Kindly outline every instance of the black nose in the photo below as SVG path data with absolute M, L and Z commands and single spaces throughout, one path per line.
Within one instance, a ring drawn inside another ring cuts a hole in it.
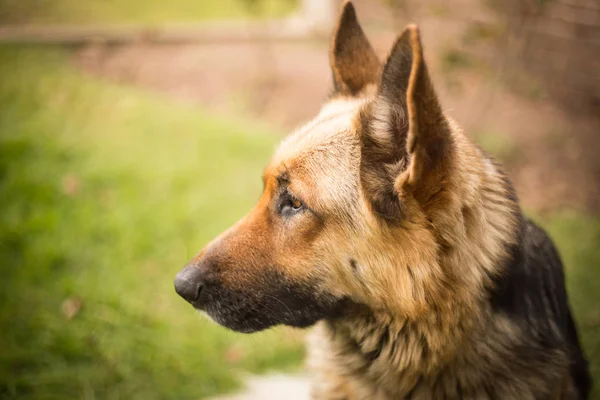
M 198 302 L 202 294 L 203 284 L 202 269 L 195 265 L 188 265 L 176 275 L 174 283 L 176 292 L 188 302 L 193 303 Z

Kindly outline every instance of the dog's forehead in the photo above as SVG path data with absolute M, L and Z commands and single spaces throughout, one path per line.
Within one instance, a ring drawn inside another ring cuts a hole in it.
M 339 154 L 352 150 L 353 145 L 358 143 L 357 123 L 360 110 L 365 103 L 365 99 L 335 99 L 325 104 L 315 118 L 295 131 L 282 141 L 275 153 L 272 162 L 273 167 L 279 164 L 293 165 L 295 161 L 305 159 L 311 155 L 324 154 L 330 152 Z
M 323 106 L 317 117 L 284 139 L 277 150 L 265 174 L 266 178 L 285 174 L 289 179 L 293 191 L 314 207 L 323 210 L 341 202 L 348 204 L 355 200 L 358 184 L 358 170 L 360 163 L 360 145 L 358 124 L 360 124 L 359 113 L 366 100 L 333 100 Z

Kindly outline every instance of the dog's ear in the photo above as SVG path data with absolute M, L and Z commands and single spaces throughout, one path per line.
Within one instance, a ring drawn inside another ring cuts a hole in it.
M 408 123 L 408 136 L 406 142 L 406 149 L 410 159 L 410 164 L 405 176 L 399 178 L 398 184 L 407 184 L 413 195 L 425 207 L 436 195 L 440 194 L 452 171 L 452 160 L 454 155 L 452 138 L 449 123 L 443 112 L 429 76 L 428 69 L 424 61 L 422 47 L 418 28 L 411 24 L 399 40 L 405 43 L 410 43 L 411 55 L 411 69 L 406 96 Z M 407 44 L 400 44 L 405 49 Z
M 378 85 L 381 68 L 380 62 L 364 33 L 358 21 L 354 7 L 349 0 L 343 6 L 339 21 L 333 35 L 330 54 L 330 62 L 332 71 L 334 87 L 334 94 L 355 95 L 362 91 L 369 84 Z
M 369 193 L 376 211 L 391 219 L 402 218 L 402 203 L 397 194 L 410 190 L 415 199 L 424 206 L 441 190 L 448 172 L 452 155 L 452 143 L 449 124 L 442 111 L 428 73 L 424 60 L 418 28 L 411 24 L 397 40 L 384 66 L 377 97 L 372 105 L 369 118 L 365 119 L 368 125 L 363 128 L 363 166 L 362 170 L 363 184 Z M 375 175 L 377 184 L 372 184 Z

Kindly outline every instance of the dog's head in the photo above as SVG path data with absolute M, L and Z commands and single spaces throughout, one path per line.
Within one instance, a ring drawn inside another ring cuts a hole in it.
M 419 33 L 416 27 L 410 25 L 396 41 L 385 63 L 381 64 L 359 25 L 353 6 L 348 1 L 344 6 L 332 43 L 331 62 L 334 85 L 333 93 L 316 118 L 292 134 L 282 142 L 264 173 L 264 191 L 257 205 L 249 214 L 206 246 L 176 277 L 175 286 L 181 296 L 224 326 L 237 331 L 252 332 L 278 324 L 301 327 L 341 314 L 348 304 L 362 304 L 374 309 L 393 310 L 404 315 L 415 315 L 428 308 L 451 277 L 440 265 L 440 253 L 456 239 L 443 228 L 477 216 L 457 205 L 462 194 L 457 192 L 457 149 L 463 146 L 451 135 L 454 128 L 443 114 L 433 89 L 423 57 Z

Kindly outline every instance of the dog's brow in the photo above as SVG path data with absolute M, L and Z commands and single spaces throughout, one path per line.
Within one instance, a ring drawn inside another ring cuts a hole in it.
M 276 179 L 277 179 L 278 184 L 281 185 L 289 182 L 289 176 L 287 172 L 287 168 L 279 174 Z

